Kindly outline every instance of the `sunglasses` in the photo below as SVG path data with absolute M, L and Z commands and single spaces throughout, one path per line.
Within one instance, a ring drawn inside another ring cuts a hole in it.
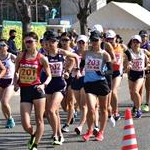
M 36 41 L 33 40 L 26 40 L 25 43 L 27 44 L 31 44 Z
M 0 48 L 3 47 L 7 46 L 5 45 L 7 44 L 0 44 Z
M 65 39 L 61 39 L 61 41 L 66 42 L 70 41 L 70 39 L 64 38 Z

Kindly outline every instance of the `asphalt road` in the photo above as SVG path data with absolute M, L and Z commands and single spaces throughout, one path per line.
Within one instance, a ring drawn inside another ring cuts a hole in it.
M 112 128 L 108 122 L 104 137 L 105 139 L 101 142 L 95 141 L 94 137 L 89 140 L 91 141 L 87 142 L 84 142 L 81 137 L 82 136 L 77 136 L 74 132 L 74 128 L 75 128 L 79 121 L 80 113 L 78 116 L 75 123 L 74 124 L 70 126 L 70 132 L 66 134 L 64 134 L 65 139 L 65 143 L 61 146 L 55 146 L 55 148 L 52 144 L 52 140 L 50 138 L 52 134 L 52 130 L 45 118 L 45 131 L 41 141 L 38 147 L 38 150 L 45 150 L 49 149 L 64 150 L 120 150 L 122 146 L 123 131 L 124 123 L 124 113 L 126 108 L 131 106 L 130 96 L 129 96 L 127 79 L 124 77 L 118 92 L 120 101 L 119 104 L 122 117 L 122 119 L 121 120 L 117 122 L 116 127 Z M 6 121 L 5 121 L 1 111 L 0 109 L 0 150 L 26 150 L 27 148 L 27 144 L 29 137 L 29 136 L 22 128 L 20 120 L 19 107 L 20 107 L 19 96 L 15 94 L 11 102 L 13 116 L 15 120 L 16 124 L 15 128 L 11 129 L 6 129 L 4 128 Z M 142 118 L 140 119 L 134 119 L 133 117 L 134 122 L 134 126 L 137 138 L 137 139 L 139 150 L 150 150 L 150 113 L 144 113 Z M 61 111 L 61 120 L 62 124 L 63 124 L 66 118 L 66 113 L 65 113 Z M 32 122 L 34 125 L 34 114 L 32 117 Z M 86 130 L 86 124 L 83 131 L 83 134 Z

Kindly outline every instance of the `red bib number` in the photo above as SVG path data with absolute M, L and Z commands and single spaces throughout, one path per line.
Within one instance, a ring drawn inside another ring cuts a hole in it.
M 27 83 L 27 84 L 35 82 L 37 79 L 37 69 L 33 68 L 21 68 L 20 71 L 20 82 L 23 83 Z

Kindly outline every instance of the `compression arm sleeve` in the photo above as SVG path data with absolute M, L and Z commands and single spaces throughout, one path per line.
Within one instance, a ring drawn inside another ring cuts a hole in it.
M 128 59 L 128 61 L 131 61 L 132 58 L 130 53 L 127 49 L 124 53 L 125 53 Z

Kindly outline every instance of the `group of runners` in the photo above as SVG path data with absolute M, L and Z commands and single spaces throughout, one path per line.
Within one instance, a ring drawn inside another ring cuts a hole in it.
M 118 96 L 117 92 L 121 82 L 124 72 L 126 72 L 128 76 L 130 96 L 133 103 L 133 116 L 140 119 L 142 115 L 142 111 L 149 111 L 150 72 L 149 59 L 150 54 L 149 49 L 150 49 L 148 33 L 144 30 L 141 30 L 138 34 L 131 37 L 127 46 L 123 42 L 121 37 L 112 30 L 108 30 L 104 32 L 102 26 L 97 24 L 91 28 L 89 36 L 74 34 L 70 32 L 63 32 L 59 37 L 54 31 L 46 31 L 40 40 L 41 48 L 37 51 L 38 37 L 35 32 L 30 32 L 25 34 L 23 41 L 25 45 L 25 49 L 16 56 L 8 52 L 8 45 L 6 39 L 0 39 L 0 92 L 2 111 L 7 121 L 6 124 L 6 128 L 13 128 L 15 125 L 15 121 L 12 116 L 11 112 L 10 101 L 13 95 L 14 90 L 17 91 L 20 87 L 20 106 L 21 122 L 25 131 L 30 134 L 30 139 L 28 143 L 28 150 L 36 150 L 44 131 L 44 116 L 46 117 L 53 132 L 52 137 L 53 140 L 52 145 L 62 145 L 65 140 L 62 132 L 69 132 L 69 127 L 73 122 L 77 114 L 77 111 L 80 111 L 80 121 L 78 125 L 74 130 L 77 135 L 82 135 L 83 141 L 88 141 L 91 136 L 95 136 L 96 140 L 101 141 L 104 139 L 104 133 L 106 126 L 108 120 L 112 127 L 114 127 L 117 121 L 121 119 L 118 107 Z M 67 117 L 66 122 L 61 128 L 61 119 L 59 115 L 60 105 L 63 110 L 67 112 Z M 31 114 L 33 107 L 35 116 L 36 128 L 35 130 L 30 121 Z M 143 102 L 143 91 L 144 83 L 146 90 L 146 102 Z M 86 133 L 81 133 L 85 122 L 88 128 Z

